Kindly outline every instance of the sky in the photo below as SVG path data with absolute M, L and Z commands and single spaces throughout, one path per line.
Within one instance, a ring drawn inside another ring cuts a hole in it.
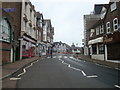
M 74 43 L 76 45 L 81 47 L 82 45 L 82 40 L 84 37 L 84 24 L 83 15 L 90 14 L 90 12 L 92 12 L 94 8 L 94 4 L 108 4 L 109 2 L 109 0 L 30 0 L 35 7 L 35 10 L 40 12 L 44 14 L 43 15 L 44 19 L 51 19 L 52 26 L 54 27 L 54 34 L 55 32 L 54 38 L 54 42 L 56 42 L 63 41 L 61 42 L 65 43 L 69 45 L 73 45 L 71 44 Z

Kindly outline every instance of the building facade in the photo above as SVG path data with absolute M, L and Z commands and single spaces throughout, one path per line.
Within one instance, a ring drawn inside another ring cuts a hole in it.
M 88 42 L 90 55 L 92 59 L 105 60 L 120 60 L 120 33 L 119 29 L 120 31 L 120 14 L 119 9 L 120 11 L 119 5 L 120 7 L 120 2 L 109 2 L 109 4 L 104 4 L 103 3 L 102 8 L 100 13 L 101 19 L 96 22 L 89 30 L 90 32 L 89 36 L 90 38 Z
M 90 34 L 89 29 L 93 24 L 94 26 L 94 22 L 95 24 L 100 18 L 100 16 L 95 14 L 90 14 L 88 15 L 84 15 L 84 41 L 83 39 L 84 43 L 84 55 L 89 55 L 89 46 L 88 48 L 89 35 Z M 92 22 L 92 23 L 91 24 L 91 22 Z
M 36 33 L 37 33 L 36 24 L 36 19 L 37 17 L 36 12 L 34 7 L 31 3 L 30 1 L 26 1 L 26 2 L 23 0 L 22 3 L 21 18 L 21 27 L 20 40 L 19 38 L 20 42 L 20 57 L 21 59 L 24 58 L 32 57 L 36 55 L 36 46 L 37 40 L 36 36 L 37 38 Z
M 3 57 L 5 58 L 9 57 L 9 59 L 7 59 L 7 62 L 5 59 L 1 59 L 6 62 L 5 63 L 9 62 L 13 62 L 19 60 L 20 60 L 20 51 L 19 53 L 20 48 L 18 47 L 20 47 L 20 43 L 18 39 L 20 34 L 20 30 L 21 26 L 20 28 L 21 20 L 20 22 L 21 18 L 20 15 L 21 17 L 20 11 L 21 13 L 20 9 L 21 11 L 21 3 L 19 2 L 2 2 L 2 17 L 4 18 L 3 21 L 2 20 L 1 18 L 2 23 L 3 23 L 2 25 L 3 29 L 2 27 L 2 29 L 0 29 L 6 33 L 4 34 L 2 34 L 2 38 L 7 37 L 8 37 L 8 36 L 9 32 L 11 35 L 9 35 L 12 39 L 11 39 L 9 43 L 11 43 L 10 48 L 11 46 L 10 52 L 10 56 L 8 55 L 9 49 L 5 49 L 4 46 L 6 47 L 6 45 L 3 45 L 3 49 L 7 51 L 4 51 L 7 57 Z M 4 22 L 9 23 L 9 24 L 8 28 L 9 26 L 12 30 L 12 32 L 7 31 L 7 29 L 3 28 L 5 27 L 3 24 L 5 24 L 6 23 Z M 5 44 L 6 40 L 5 42 L 2 42 L 2 44 Z M 11 18 L 12 18 L 12 21 L 8 19 Z M 8 45 L 7 45 L 8 47 L 10 46 Z M 2 54 L 4 54 L 3 52 Z
M 105 22 L 105 32 L 106 34 L 104 36 L 105 52 L 105 60 L 120 60 L 120 1 L 118 2 L 111 2 L 109 3 L 109 7 L 106 14 L 104 24 Z

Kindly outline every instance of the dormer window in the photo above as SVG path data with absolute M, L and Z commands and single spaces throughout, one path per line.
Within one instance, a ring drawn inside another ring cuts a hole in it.
M 114 31 L 118 30 L 118 18 L 115 18 L 113 21 L 113 25 Z
M 115 2 L 111 4 L 110 9 L 111 7 L 111 12 L 117 9 L 116 4 L 116 2 Z

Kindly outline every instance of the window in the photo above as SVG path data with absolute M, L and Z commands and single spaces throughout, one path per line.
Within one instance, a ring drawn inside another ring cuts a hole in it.
M 95 43 L 93 46 L 92 44 L 92 52 L 93 54 L 97 54 L 97 47 Z
M 104 54 L 104 45 L 103 44 L 99 44 L 98 46 L 99 50 L 99 54 Z
M 0 30 L 1 28 L 0 33 L 0 40 L 8 42 L 10 42 L 10 31 L 11 29 L 7 19 L 5 18 L 4 17 L 0 23 Z
M 39 33 L 37 29 L 36 31 L 36 38 L 38 41 L 39 37 L 39 35 L 38 37 Z
M 97 27 L 96 30 L 96 35 L 99 35 L 99 27 Z
M 90 37 L 92 37 L 95 31 L 96 30 L 92 29 L 90 31 Z
M 102 24 L 100 27 L 100 34 L 103 34 L 104 32 L 104 28 Z
M 113 21 L 113 27 L 114 31 L 118 30 L 118 19 L 116 17 Z
M 112 3 L 110 7 L 111 7 L 111 12 L 115 10 L 117 7 L 116 6 L 116 2 L 115 2 L 113 3 Z
M 107 22 L 106 27 L 107 33 L 110 33 L 110 22 Z

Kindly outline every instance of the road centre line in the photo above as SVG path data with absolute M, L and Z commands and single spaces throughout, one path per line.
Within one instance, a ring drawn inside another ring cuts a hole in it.
M 78 71 L 83 71 L 81 70 L 70 66 L 70 68 L 74 69 Z
M 89 78 L 99 77 L 97 75 L 93 75 L 91 76 L 86 76 Z
M 86 76 L 85 72 L 83 71 L 81 71 L 84 77 L 85 76 Z
M 85 72 L 83 70 L 76 68 L 70 66 L 70 64 L 64 62 L 64 61 L 60 59 L 58 60 L 62 61 L 63 64 L 67 64 L 69 68 L 71 68 L 78 71 L 82 72 L 83 76 L 87 77 L 88 78 L 94 78 L 99 76 L 95 75 L 87 76 Z

